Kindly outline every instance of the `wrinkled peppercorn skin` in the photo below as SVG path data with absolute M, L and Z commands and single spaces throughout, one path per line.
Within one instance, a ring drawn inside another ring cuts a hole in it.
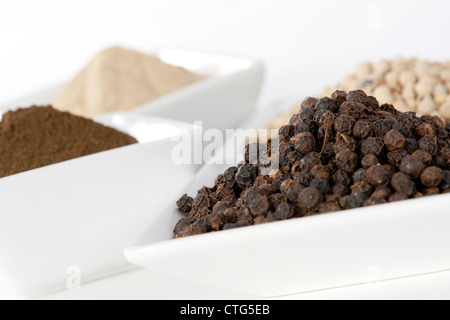
M 335 91 L 331 97 L 305 99 L 298 113 L 292 117 L 289 123 L 279 129 L 279 150 L 280 168 L 265 176 L 261 175 L 258 161 L 250 163 L 250 151 L 255 145 L 247 146 L 245 153 L 246 163 L 230 168 L 217 178 L 213 188 L 202 188 L 194 198 L 185 195 L 176 203 L 184 217 L 175 225 L 174 234 L 176 238 L 204 233 L 238 228 L 282 220 L 307 217 L 343 210 L 382 204 L 450 192 L 450 124 L 432 116 L 417 117 L 413 112 L 399 112 L 390 104 L 379 105 L 375 98 L 358 90 L 347 93 L 342 91 Z M 269 154 L 270 141 L 266 144 L 260 144 L 259 148 Z

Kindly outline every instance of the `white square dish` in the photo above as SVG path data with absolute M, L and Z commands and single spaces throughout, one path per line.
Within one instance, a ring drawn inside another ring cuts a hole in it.
M 180 215 L 174 206 L 162 213 L 132 246 L 126 249 L 126 257 L 138 266 L 212 286 L 258 297 L 272 297 L 361 284 L 448 270 L 450 269 L 450 259 L 447 248 L 450 243 L 448 228 L 450 221 L 448 209 L 450 205 L 450 194 L 432 197 L 286 221 L 276 222 L 178 239 L 173 239 L 172 231 Z
M 203 121 L 203 128 L 216 128 L 222 130 L 234 128 L 250 116 L 256 106 L 263 79 L 264 69 L 262 63 L 252 59 L 225 54 L 200 52 L 196 51 L 168 49 L 162 49 L 150 53 L 167 63 L 183 67 L 192 72 L 205 76 L 205 78 L 193 84 L 149 102 L 130 111 L 151 116 L 166 118 L 186 122 Z M 27 107 L 33 104 L 42 105 L 50 104 L 53 97 L 63 84 L 59 84 L 54 87 L 39 91 L 17 100 L 6 103 L 0 106 L 0 110 L 8 110 L 20 106 Z
M 163 209 L 193 180 L 197 167 L 190 165 L 175 165 L 171 160 L 171 151 L 176 142 L 170 138 L 189 132 L 193 134 L 194 126 L 190 124 L 132 114 L 115 113 L 98 117 L 97 121 L 117 128 L 137 138 L 140 143 L 63 162 L 0 179 L 0 191 L 2 206 L 0 217 L 0 290 L 21 297 L 31 297 L 66 288 L 66 282 L 77 276 L 84 282 L 132 268 L 123 256 L 123 249 L 154 216 Z
M 450 242 L 449 223 L 450 194 L 446 194 L 329 214 L 252 226 L 177 239 L 173 239 L 173 227 L 182 216 L 174 203 L 157 217 L 150 225 L 125 252 L 126 257 L 136 265 L 177 277 L 256 297 L 272 297 L 312 291 L 418 275 L 450 269 L 450 257 L 447 253 Z M 192 185 L 182 192 L 194 196 L 203 185 L 211 186 L 218 174 L 223 173 L 227 166 L 205 165 L 197 175 Z M 264 127 L 264 121 L 257 126 Z

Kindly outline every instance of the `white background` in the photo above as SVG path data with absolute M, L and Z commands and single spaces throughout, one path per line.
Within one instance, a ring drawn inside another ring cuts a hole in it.
M 143 50 L 165 47 L 186 48 L 235 53 L 260 59 L 267 65 L 267 75 L 261 98 L 261 103 L 306 92 L 313 94 L 320 91 L 323 85 L 332 85 L 347 73 L 353 70 L 357 62 L 387 58 L 402 55 L 407 57 L 416 56 L 433 60 L 450 59 L 450 43 L 448 39 L 450 31 L 450 1 L 440 0 L 417 1 L 407 0 L 310 1 L 278 0 L 129 0 L 125 1 L 111 0 L 33 0 L 0 0 L 0 101 L 6 101 L 70 78 L 100 50 L 110 45 L 120 45 Z M 83 292 L 56 296 L 60 298 L 104 298 L 108 296 L 115 298 L 157 298 L 193 298 L 190 283 L 182 289 L 181 283 L 139 271 L 137 275 L 123 275 L 114 282 L 108 279 L 86 287 Z M 379 288 L 362 290 L 350 289 L 329 294 L 312 294 L 306 297 L 323 297 L 430 298 L 449 297 L 449 273 L 444 276 L 434 275 L 409 282 L 405 280 Z M 199 297 L 223 297 L 204 288 L 196 288 Z M 138 288 L 146 280 L 153 285 Z
M 98 0 L 13 0 L 0 0 L 0 100 L 4 101 L 56 83 L 72 76 L 95 54 L 104 47 L 117 44 L 139 49 L 168 47 L 199 49 L 236 53 L 261 59 L 267 65 L 267 77 L 262 96 L 263 101 L 303 92 L 319 93 L 324 85 L 332 85 L 348 72 L 353 70 L 357 61 L 372 60 L 399 55 L 424 57 L 432 60 L 449 58 L 450 2 L 443 0 L 414 1 L 408 0 L 309 1 L 289 0 Z

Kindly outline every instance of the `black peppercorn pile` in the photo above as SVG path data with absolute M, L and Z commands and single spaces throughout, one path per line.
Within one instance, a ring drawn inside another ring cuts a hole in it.
M 376 99 L 360 91 L 345 92 L 337 91 L 332 96 L 319 99 L 309 98 L 304 101 L 299 112 L 291 118 L 289 124 L 280 128 L 280 142 L 279 149 L 280 169 L 267 176 L 260 175 L 260 165 L 248 162 L 250 147 L 246 151 L 246 163 L 231 168 L 218 177 L 213 188 L 203 187 L 195 198 L 184 195 L 177 203 L 180 211 L 186 215 L 175 226 L 174 233 L 177 238 L 196 234 L 229 229 L 298 217 L 302 217 L 450 192 L 450 143 L 449 139 L 450 127 L 439 118 L 434 116 L 417 117 L 414 112 L 401 113 L 389 104 L 379 105 Z M 270 154 L 270 141 L 266 146 Z

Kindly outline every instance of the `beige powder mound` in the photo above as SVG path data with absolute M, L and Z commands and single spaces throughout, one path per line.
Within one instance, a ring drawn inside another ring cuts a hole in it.
M 106 50 L 97 55 L 76 77 L 56 94 L 52 101 L 53 105 L 59 109 L 83 116 L 89 117 L 112 111 L 126 111 L 191 84 L 202 79 L 199 75 L 194 74 L 182 68 L 167 64 L 156 57 L 119 47 L 115 47 Z

